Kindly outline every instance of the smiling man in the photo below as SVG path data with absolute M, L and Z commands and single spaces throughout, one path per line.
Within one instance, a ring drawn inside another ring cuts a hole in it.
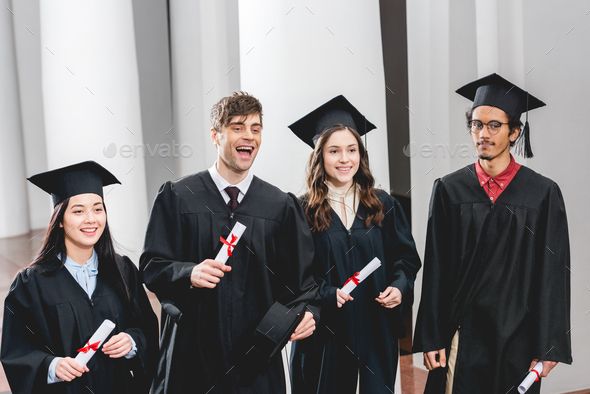
M 256 98 L 246 93 L 237 92 L 213 105 L 211 113 L 211 140 L 217 149 L 218 159 L 210 169 L 164 184 L 158 192 L 149 221 L 141 264 L 146 285 L 157 295 L 162 304 L 162 333 L 160 362 L 152 393 L 284 393 L 286 389 L 284 372 L 279 350 L 281 345 L 273 345 L 272 335 L 288 335 L 292 341 L 302 339 L 312 334 L 318 317 L 319 293 L 311 274 L 314 246 L 304 213 L 295 196 L 281 191 L 251 174 L 250 170 L 261 144 L 262 122 L 262 106 Z M 247 228 L 224 266 L 223 262 L 213 260 L 222 246 L 221 238 L 225 240 L 237 221 Z M 293 335 L 286 323 L 298 310 L 302 312 Z M 277 304 L 286 311 L 275 314 Z M 257 336 L 251 335 L 257 327 Z
M 456 92 L 474 102 L 467 114 L 468 129 L 479 158 L 477 162 L 435 181 L 430 206 L 421 299 L 414 341 L 414 352 L 424 352 L 424 365 L 430 370 L 425 393 L 516 393 L 518 385 L 532 366 L 542 360 L 544 378 L 558 362 L 571 363 L 570 312 L 570 259 L 568 229 L 564 202 L 558 184 L 515 162 L 509 149 L 516 144 L 525 157 L 532 157 L 528 120 L 521 135 L 521 113 L 544 106 L 542 102 L 495 73 L 462 87 Z M 540 393 L 540 382 L 530 388 L 530 393 Z

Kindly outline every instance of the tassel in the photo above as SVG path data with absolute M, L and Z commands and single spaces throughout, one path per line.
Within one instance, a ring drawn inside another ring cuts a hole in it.
M 524 150 L 523 148 L 524 157 L 527 158 L 533 158 L 534 156 L 531 148 L 530 139 L 530 130 L 528 120 L 527 120 L 524 127 L 523 132 L 523 137 L 524 139 L 522 143 Z

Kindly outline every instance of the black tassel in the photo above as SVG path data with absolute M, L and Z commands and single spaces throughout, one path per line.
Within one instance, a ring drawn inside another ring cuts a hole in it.
M 522 143 L 523 145 L 524 155 L 522 155 L 526 158 L 533 158 L 534 156 L 531 148 L 530 139 L 530 130 L 528 121 L 526 121 L 523 130 L 523 137 L 524 139 Z

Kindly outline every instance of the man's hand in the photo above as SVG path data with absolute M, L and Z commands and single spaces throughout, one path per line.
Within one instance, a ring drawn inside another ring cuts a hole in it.
M 191 274 L 191 283 L 194 287 L 201 288 L 215 288 L 217 283 L 219 283 L 225 272 L 231 271 L 231 267 L 226 265 L 219 261 L 207 259 L 194 267 Z
M 547 376 L 552 369 L 558 364 L 558 362 L 550 361 L 545 361 L 537 359 L 534 359 L 531 363 L 530 367 L 529 368 L 529 373 L 539 361 L 542 361 L 543 365 L 543 371 L 540 375 L 540 377 L 547 377 Z
M 337 289 L 337 304 L 338 308 L 341 308 L 346 301 L 352 301 L 355 299 L 348 294 L 347 294 L 340 289 Z
M 400 290 L 392 286 L 386 288 L 384 292 L 381 292 L 378 298 L 375 298 L 376 301 L 380 303 L 387 308 L 393 308 L 398 305 L 402 303 L 402 294 Z
M 290 341 L 295 341 L 303 339 L 309 336 L 314 332 L 315 328 L 315 321 L 311 312 L 306 311 L 304 317 L 290 338 Z
M 71 357 L 65 357 L 56 362 L 56 367 L 55 372 L 57 377 L 68 382 L 69 382 L 76 378 L 81 376 L 85 372 L 89 372 L 89 370 L 86 366 L 82 367 Z
M 424 354 L 424 365 L 428 370 L 432 370 L 441 367 L 446 367 L 446 352 L 444 348 L 438 351 L 431 351 Z M 436 358 L 437 354 L 439 356 L 439 360 L 437 362 Z
M 130 338 L 124 331 L 118 334 L 111 337 L 108 342 L 103 345 L 102 349 L 103 353 L 107 354 L 111 358 L 119 358 L 123 356 L 127 355 L 132 348 L 132 344 Z

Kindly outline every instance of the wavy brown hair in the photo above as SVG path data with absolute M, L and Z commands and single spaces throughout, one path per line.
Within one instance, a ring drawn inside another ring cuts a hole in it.
M 341 124 L 337 124 L 323 132 L 318 140 L 314 150 L 309 159 L 307 166 L 307 175 L 306 180 L 307 192 L 305 197 L 306 203 L 306 215 L 308 222 L 312 225 L 311 232 L 327 231 L 331 223 L 331 208 L 328 198 L 328 187 L 326 183 L 326 172 L 324 166 L 323 152 L 327 142 L 333 133 L 343 130 L 348 130 L 356 138 L 360 155 L 359 167 L 353 178 L 353 184 L 360 187 L 360 202 L 367 210 L 367 218 L 358 217 L 364 220 L 365 225 L 368 229 L 372 223 L 380 227 L 385 215 L 383 205 L 376 195 L 374 186 L 375 182 L 370 170 L 368 155 L 359 133 L 355 130 Z

